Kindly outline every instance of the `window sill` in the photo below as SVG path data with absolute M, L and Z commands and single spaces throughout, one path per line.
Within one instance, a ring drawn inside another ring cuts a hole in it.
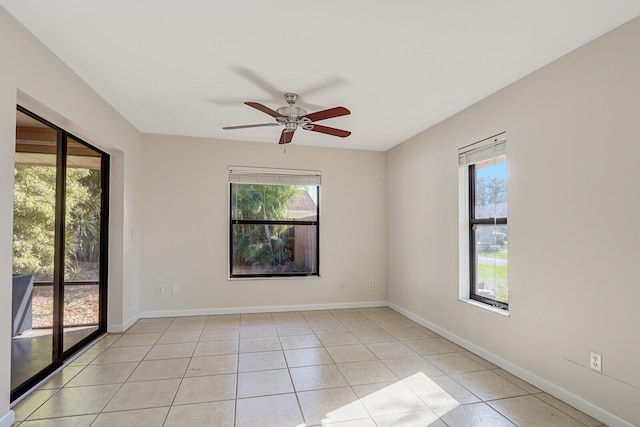
M 510 314 L 508 310 L 504 310 L 472 299 L 459 299 L 459 301 L 469 304 L 474 306 L 506 317 L 510 317 Z
M 246 277 L 227 277 L 227 281 L 246 281 L 267 280 L 306 280 L 319 279 L 322 277 L 319 275 L 305 275 L 303 276 L 278 276 Z

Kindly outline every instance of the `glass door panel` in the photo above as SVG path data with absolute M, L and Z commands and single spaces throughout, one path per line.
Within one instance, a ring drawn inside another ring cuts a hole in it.
M 68 136 L 67 143 L 65 217 L 65 258 L 63 322 L 63 351 L 67 350 L 98 329 L 99 321 L 100 266 L 101 232 L 102 173 L 101 169 L 102 159 L 101 153 Z
M 53 345 L 54 303 L 53 290 L 55 239 L 55 219 L 57 158 L 56 154 L 57 134 L 55 130 L 19 111 L 17 115 L 16 147 L 14 178 L 13 270 L 12 291 L 12 341 L 11 388 L 14 389 L 51 364 L 53 359 Z

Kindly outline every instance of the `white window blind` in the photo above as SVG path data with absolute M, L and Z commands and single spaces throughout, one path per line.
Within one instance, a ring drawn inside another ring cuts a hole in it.
M 473 164 L 502 155 L 506 154 L 506 137 L 504 132 L 494 136 L 459 149 L 458 153 L 459 163 L 460 166 L 464 166 Z
M 238 167 L 233 166 L 229 168 L 229 183 L 255 184 L 278 185 L 292 185 L 315 186 L 319 186 L 321 182 L 321 171 L 315 171 L 294 170 L 278 169 L 266 169 L 260 168 Z

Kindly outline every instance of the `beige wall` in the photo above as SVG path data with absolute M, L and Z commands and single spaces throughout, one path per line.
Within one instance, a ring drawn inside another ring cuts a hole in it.
M 640 58 L 637 54 L 640 26 L 638 18 L 386 153 L 325 149 L 290 145 L 286 153 L 277 145 L 152 135 L 142 136 L 0 7 L 0 201 L 0 279 L 10 288 L 15 107 L 18 101 L 112 154 L 109 322 L 114 330 L 127 325 L 141 313 L 150 315 L 288 306 L 352 304 L 389 300 L 392 304 L 481 349 L 578 403 L 591 402 L 611 413 L 612 424 L 623 420 L 640 425 L 640 372 L 634 364 L 640 360 L 637 259 L 640 254 L 640 202 L 637 167 L 640 101 Z M 302 280 L 227 281 L 227 166 L 231 165 L 322 170 L 321 211 L 321 278 Z M 511 317 L 504 317 L 458 301 L 458 201 L 457 148 L 503 130 L 508 131 Z M 0 298 L 0 367 L 0 418 L 8 411 L 10 366 L 10 298 Z M 604 374 L 597 374 L 586 367 L 591 350 L 603 353 Z M 180 283 L 181 294 L 171 295 L 171 284 Z M 166 294 L 156 295 L 156 285 L 165 285 Z
M 136 292 L 139 280 L 139 240 L 136 234 L 131 239 L 131 230 L 137 230 L 139 222 L 138 189 L 140 134 L 113 109 L 6 12 L 4 8 L 0 8 L 0 201 L 0 280 L 5 291 L 0 299 L 0 337 L 0 420 L 8 412 L 10 385 L 10 336 L 11 312 L 10 305 L 12 242 L 12 212 L 16 106 L 17 102 L 102 149 L 112 154 L 113 171 L 112 175 L 110 247 L 110 290 L 109 323 L 117 327 L 138 313 L 139 307 Z
M 286 148 L 273 144 L 215 140 L 168 136 L 143 135 L 143 163 L 142 200 L 143 204 L 142 281 L 141 293 L 142 311 L 154 313 L 166 311 L 184 313 L 225 309 L 314 305 L 386 301 L 386 173 L 385 153 L 377 152 L 315 148 L 292 144 Z M 228 280 L 228 169 L 229 165 L 314 170 L 322 170 L 322 182 L 320 194 L 320 278 L 275 280 Z M 170 293 L 173 282 L 181 285 L 181 293 L 177 296 Z M 163 284 L 167 293 L 158 296 L 155 288 Z M 368 280 L 374 280 L 375 286 L 368 288 Z M 346 286 L 340 289 L 341 280 Z
M 521 373 L 581 404 L 592 403 L 612 413 L 611 424 L 627 421 L 640 426 L 640 359 L 638 261 L 640 254 L 640 173 L 637 164 L 640 152 L 640 56 L 638 50 L 640 19 L 635 20 L 598 39 L 389 151 L 388 160 L 389 301 L 519 369 Z M 458 301 L 458 189 L 457 148 L 507 130 L 508 149 L 510 318 Z M 598 374 L 587 367 L 590 350 L 603 354 L 604 374 Z

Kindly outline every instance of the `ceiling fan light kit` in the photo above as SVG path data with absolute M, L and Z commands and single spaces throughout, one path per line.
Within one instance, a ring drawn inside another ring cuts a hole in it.
M 336 107 L 312 113 L 308 113 L 305 109 L 295 105 L 298 99 L 298 95 L 294 93 L 285 93 L 284 98 L 288 105 L 274 110 L 262 104 L 255 102 L 245 102 L 245 104 L 273 117 L 277 121 L 269 123 L 222 127 L 226 130 L 230 130 L 259 127 L 284 126 L 280 139 L 279 144 L 287 144 L 291 142 L 295 131 L 300 127 L 304 130 L 317 132 L 344 138 L 350 135 L 350 131 L 319 125 L 313 122 L 350 114 L 350 111 L 344 107 Z

